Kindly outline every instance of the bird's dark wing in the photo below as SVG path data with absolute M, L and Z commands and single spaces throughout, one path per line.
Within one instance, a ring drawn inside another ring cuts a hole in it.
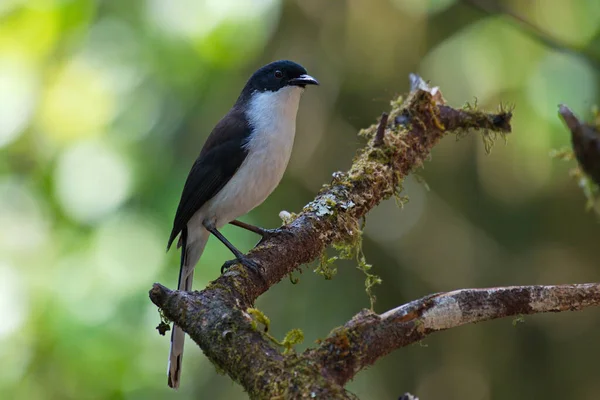
M 186 181 L 177 211 L 174 220 L 173 228 L 168 243 L 167 250 L 169 249 L 173 241 L 186 225 L 195 212 L 219 192 L 232 177 L 245 159 L 247 154 L 244 144 L 250 134 L 251 130 L 243 113 L 234 108 L 215 127 L 209 136 L 199 156 L 192 167 Z

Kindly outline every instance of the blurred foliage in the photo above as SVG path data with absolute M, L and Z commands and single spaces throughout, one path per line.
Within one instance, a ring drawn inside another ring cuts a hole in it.
M 597 102 L 600 74 L 588 59 L 546 47 L 504 15 L 488 15 L 455 0 L 384 0 L 324 1 L 142 0 L 120 1 L 69 0 L 1 0 L 0 5 L 0 357 L 0 399 L 86 399 L 245 398 L 241 389 L 216 371 L 196 346 L 188 342 L 182 387 L 177 394 L 165 386 L 169 339 L 155 332 L 161 317 L 146 295 L 154 280 L 173 287 L 177 278 L 178 254 L 163 252 L 185 176 L 211 128 L 230 107 L 251 71 L 273 59 L 290 58 L 303 64 L 323 85 L 306 93 L 302 102 L 293 157 L 281 186 L 244 220 L 271 228 L 279 224 L 279 210 L 298 211 L 337 170 L 347 168 L 362 140 L 355 133 L 374 122 L 394 95 L 408 90 L 408 72 L 417 72 L 440 87 L 449 103 L 458 106 L 477 97 L 479 108 L 495 108 L 500 102 L 517 105 L 508 146 L 497 145 L 487 157 L 480 139 L 443 140 L 422 172 L 432 191 L 411 179 L 403 185 L 411 201 L 400 211 L 391 199 L 367 216 L 363 252 L 383 283 L 374 288 L 379 312 L 430 293 L 466 287 L 598 281 L 598 224 L 592 213 L 585 213 L 581 193 L 567 176 L 568 165 L 551 161 L 548 151 L 568 145 L 570 138 L 556 115 L 556 105 L 563 102 L 584 118 Z M 399 350 L 356 377 L 348 388 L 365 399 L 392 399 L 409 390 L 423 399 L 560 398 L 593 399 L 600 397 L 597 369 L 600 309 L 581 313 L 537 316 L 515 326 L 508 320 L 464 327 L 430 337 L 427 344 Z M 327 281 L 307 268 L 296 286 L 285 280 L 260 298 L 256 305 L 272 319 L 271 335 L 281 338 L 294 327 L 302 330 L 306 339 L 300 351 L 369 304 L 355 259 L 337 262 L 339 273 Z M 592 0 L 530 2 L 510 0 L 501 3 L 556 39 L 589 52 L 600 53 L 600 2 Z M 231 256 L 221 244 L 211 241 L 198 267 L 196 289 L 218 276 L 220 265 Z M 248 250 L 258 238 L 238 229 L 224 228 L 225 234 L 240 247 Z

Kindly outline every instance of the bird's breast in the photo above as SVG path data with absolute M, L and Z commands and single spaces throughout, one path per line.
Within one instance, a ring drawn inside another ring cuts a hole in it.
M 303 91 L 299 88 L 295 87 L 267 94 L 250 103 L 247 115 L 253 129 L 244 147 L 248 152 L 245 160 L 229 182 L 225 186 L 210 202 L 208 213 L 215 221 L 217 226 L 222 226 L 248 212 L 263 202 L 273 191 L 281 181 L 291 155 L 295 135 L 296 117 L 300 96 Z

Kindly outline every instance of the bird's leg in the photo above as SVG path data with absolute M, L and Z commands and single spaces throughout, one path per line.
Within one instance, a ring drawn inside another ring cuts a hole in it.
M 289 232 L 280 228 L 272 229 L 268 229 L 249 224 L 238 220 L 234 220 L 229 223 L 231 224 L 257 234 L 261 236 L 261 240 L 257 243 L 256 247 L 261 244 L 266 240 L 279 234 Z
M 231 224 L 257 234 L 264 237 L 272 233 L 273 230 L 260 227 L 236 220 L 234 220 L 229 223 Z
M 259 273 L 260 266 L 257 263 L 246 256 L 241 252 L 222 235 L 216 228 L 214 224 L 208 221 L 204 221 L 203 224 L 206 229 L 218 239 L 233 253 L 237 260 L 232 260 L 228 261 L 223 265 L 221 269 L 221 273 L 233 265 L 238 262 L 254 272 Z

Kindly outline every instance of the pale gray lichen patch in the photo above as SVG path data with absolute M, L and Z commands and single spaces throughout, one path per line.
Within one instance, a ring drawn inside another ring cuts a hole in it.
M 435 300 L 436 304 L 422 314 L 422 319 L 424 329 L 439 330 L 446 329 L 461 325 L 463 318 L 463 314 L 459 302 L 454 298 L 450 296 L 442 296 Z
M 332 193 L 328 193 L 311 202 L 304 207 L 304 211 L 313 211 L 316 216 L 320 217 L 328 215 L 334 215 L 336 207 L 339 207 L 340 209 L 347 210 L 353 208 L 356 204 L 351 200 L 342 200 Z

